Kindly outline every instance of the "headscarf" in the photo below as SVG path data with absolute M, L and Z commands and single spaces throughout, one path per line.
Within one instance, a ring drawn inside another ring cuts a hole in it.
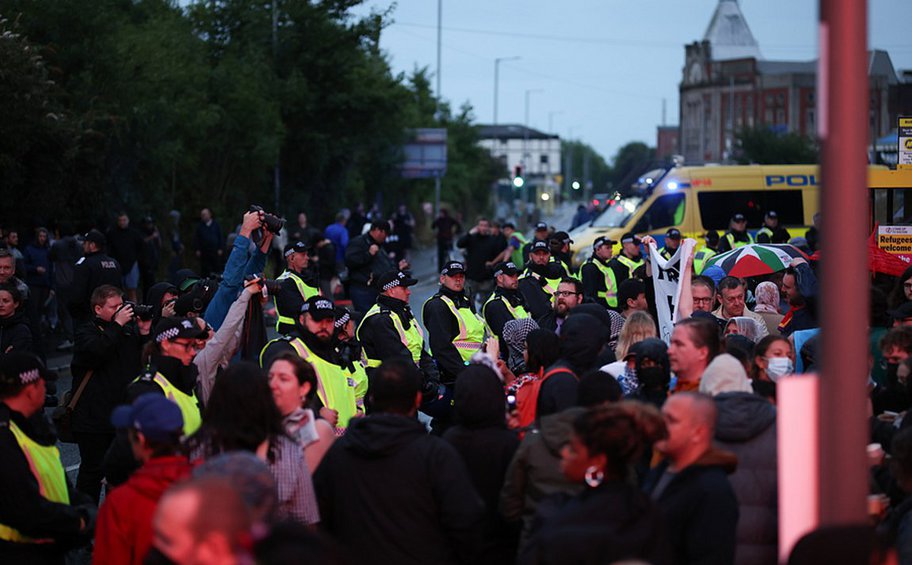
M 760 313 L 779 313 L 778 307 L 780 298 L 778 289 L 774 283 L 768 281 L 758 284 L 755 290 L 756 302 L 754 311 Z
M 744 316 L 738 316 L 730 319 L 726 326 L 734 321 L 738 330 L 738 334 L 746 337 L 755 343 L 759 341 L 762 337 L 759 332 L 758 323 L 752 318 Z
M 753 392 L 752 386 L 743 365 L 732 355 L 724 353 L 715 357 L 705 370 L 701 378 L 699 386 L 699 392 L 714 396 L 727 392 Z
M 502 334 L 504 341 L 508 346 L 507 359 L 507 364 L 511 371 L 515 373 L 523 372 L 525 368 L 525 364 L 523 353 L 525 349 L 526 339 L 529 333 L 534 330 L 539 329 L 539 325 L 532 318 L 521 318 L 508 321 L 504 326 Z

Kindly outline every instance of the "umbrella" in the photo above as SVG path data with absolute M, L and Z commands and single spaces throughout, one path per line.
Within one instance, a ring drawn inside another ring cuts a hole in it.
M 807 255 L 795 246 L 788 244 L 749 244 L 715 256 L 711 258 L 706 262 L 704 270 L 713 265 L 719 266 L 727 275 L 742 278 L 768 274 L 786 269 L 794 258 L 808 259 Z

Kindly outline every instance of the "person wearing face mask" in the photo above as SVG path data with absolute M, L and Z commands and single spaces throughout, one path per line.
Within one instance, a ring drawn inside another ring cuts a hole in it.
M 776 382 L 782 378 L 794 372 L 794 353 L 790 342 L 785 338 L 778 336 L 767 336 L 760 340 L 755 349 L 755 356 L 751 376 L 752 386 L 755 393 L 773 402 L 776 398 Z

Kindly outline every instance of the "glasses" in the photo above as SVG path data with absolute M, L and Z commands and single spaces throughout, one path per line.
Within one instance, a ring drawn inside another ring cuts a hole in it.
M 553 293 L 555 297 L 567 297 L 575 295 L 578 295 L 578 293 L 574 291 L 557 291 Z
M 172 340 L 171 343 L 183 347 L 186 352 L 194 351 L 198 351 L 203 348 L 199 342 L 197 341 L 182 342 L 180 341 Z
M 693 303 L 697 304 L 702 303 L 710 303 L 714 300 L 713 299 L 712 297 L 700 298 L 695 298 L 697 297 L 693 298 Z

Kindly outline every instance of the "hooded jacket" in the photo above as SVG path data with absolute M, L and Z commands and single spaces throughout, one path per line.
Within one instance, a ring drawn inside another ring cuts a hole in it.
M 587 314 L 580 314 L 569 316 L 562 326 L 560 338 L 560 357 L 557 362 L 547 369 L 545 373 L 557 371 L 542 382 L 537 403 L 537 419 L 576 405 L 579 378 L 596 365 L 598 355 L 606 338 L 601 325 L 596 318 Z
M 505 419 L 505 398 L 501 381 L 491 369 L 483 365 L 471 364 L 463 370 L 455 386 L 454 407 L 457 424 L 446 431 L 443 438 L 455 448 L 465 462 L 469 477 L 485 504 L 484 537 L 483 555 L 488 562 L 507 563 L 514 561 L 519 529 L 508 525 L 498 511 L 498 502 L 507 469 L 519 445 L 519 439 L 516 433 L 506 428 Z
M 337 440 L 326 454 L 314 477 L 323 525 L 349 552 L 352 562 L 362 565 L 373 563 L 384 564 L 465 563 L 474 561 L 480 546 L 483 505 L 470 481 L 466 468 L 457 452 L 442 439 L 428 435 L 424 426 L 413 417 L 381 413 L 353 420 L 346 434 Z
M 669 461 L 665 460 L 656 467 L 644 481 L 644 491 L 650 494 L 662 511 L 673 552 L 673 562 L 678 565 L 729 565 L 734 562 L 736 539 L 736 528 L 739 517 L 738 501 L 726 476 L 734 471 L 737 466 L 737 459 L 734 454 L 710 447 L 697 461 L 676 473 L 658 496 L 653 493 L 661 477 L 669 468 Z
M 764 398 L 751 393 L 739 392 L 728 392 L 714 397 L 718 412 L 715 437 L 719 446 L 736 454 L 738 459 L 738 469 L 728 477 L 739 503 L 740 515 L 737 530 L 737 541 L 735 563 L 741 565 L 775 563 L 778 557 L 778 524 L 777 455 L 776 408 Z
M 93 563 L 100 565 L 122 565 L 126 564 L 141 565 L 153 541 L 152 521 L 158 502 L 165 490 L 174 483 L 190 475 L 192 467 L 185 456 L 166 456 L 151 459 L 133 474 L 128 481 L 108 494 L 99 510 L 93 556 Z
M 18 311 L 8 318 L 0 318 L 0 352 L 6 352 L 9 350 L 28 352 L 32 352 L 33 340 L 31 331 L 24 317 L 23 313 Z

